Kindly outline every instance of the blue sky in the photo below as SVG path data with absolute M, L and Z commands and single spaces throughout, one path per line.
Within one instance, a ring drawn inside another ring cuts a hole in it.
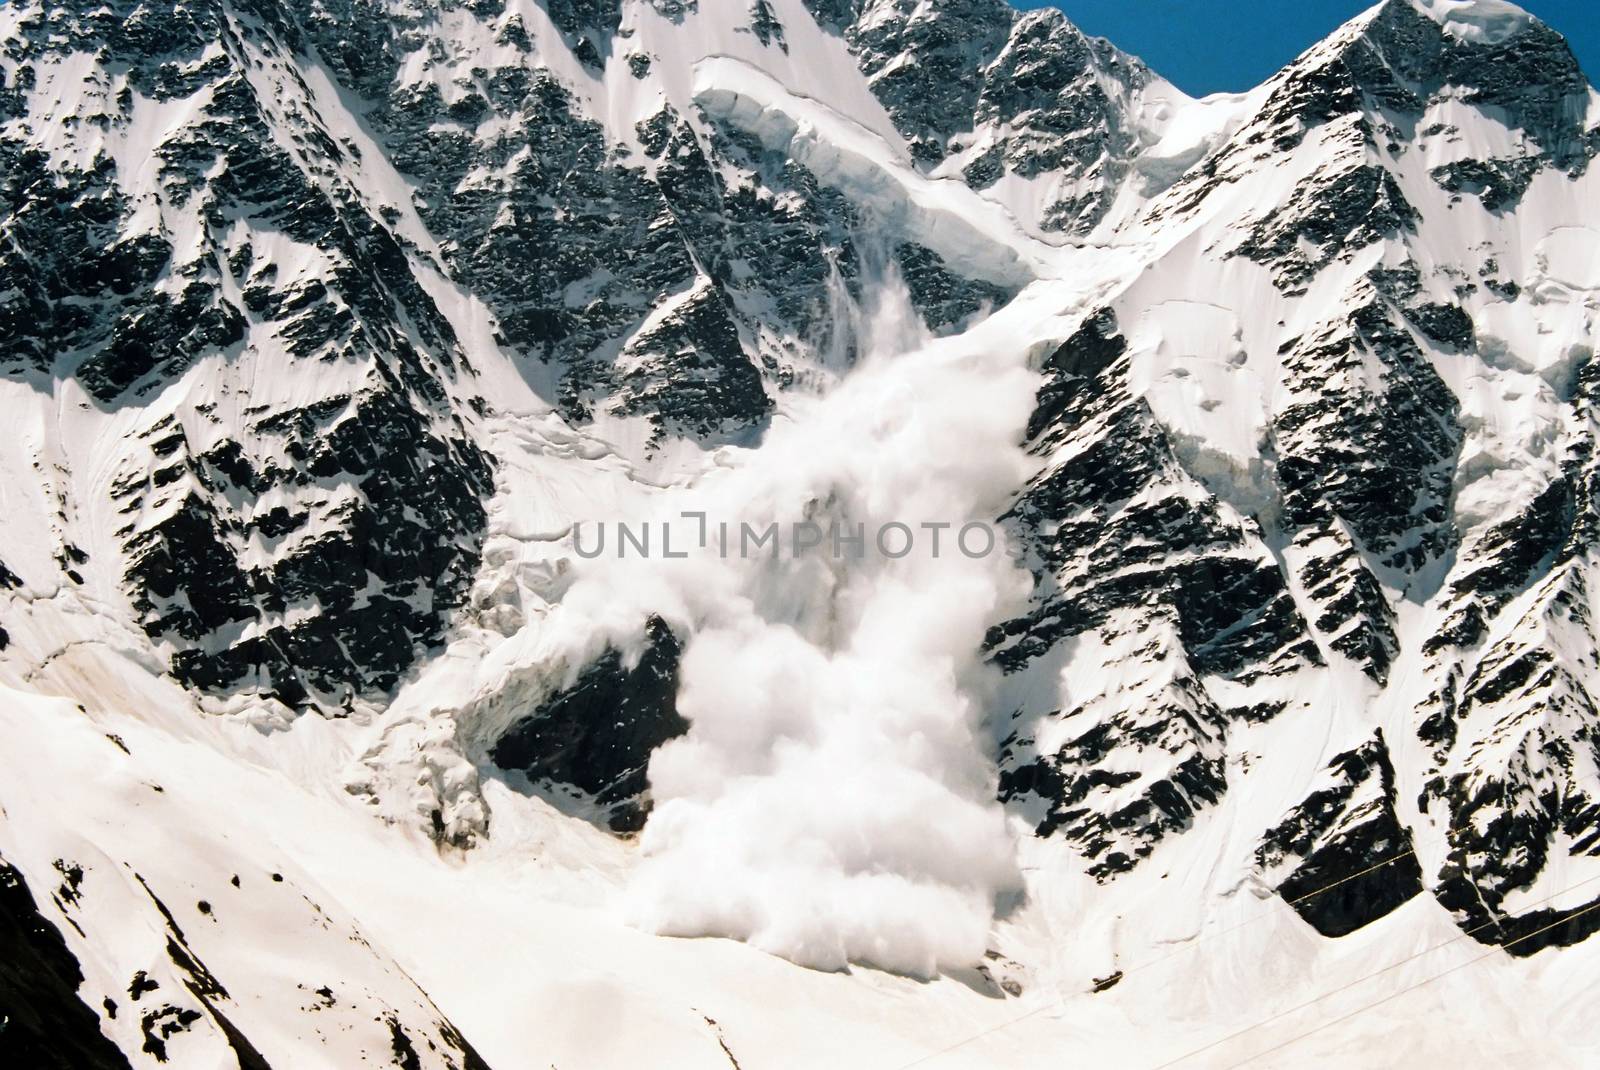
M 1014 0 L 1021 8 L 1058 7 L 1085 32 L 1105 37 L 1149 63 L 1155 70 L 1190 94 L 1243 90 L 1260 82 L 1315 42 L 1376 0 L 1054 0 L 1050 3 Z M 1567 37 L 1592 83 L 1600 76 L 1600 4 L 1595 0 L 1517 0 L 1524 7 Z

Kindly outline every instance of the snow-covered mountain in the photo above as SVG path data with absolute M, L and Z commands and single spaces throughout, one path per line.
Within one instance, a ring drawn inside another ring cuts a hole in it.
M 1600 423 L 1600 99 L 1558 35 L 1504 0 L 1385 0 L 1248 93 L 1194 99 L 1052 10 L 1018 13 L 1000 0 L 71 0 L 0 5 L 0 506 L 0 1051 L 6 1065 L 53 1067 L 1005 1067 L 1076 1058 L 1129 1066 L 1595 1063 L 1583 996 L 1600 965 Z M 717 529 L 778 524 L 781 543 L 746 554 L 720 550 Z M 904 557 L 872 545 L 894 523 L 920 536 Z M 997 536 L 988 555 L 952 549 L 966 524 Z M 656 546 L 627 554 L 620 525 Z

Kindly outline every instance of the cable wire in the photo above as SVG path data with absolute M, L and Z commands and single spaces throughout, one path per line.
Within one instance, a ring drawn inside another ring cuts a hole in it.
M 897 1066 L 893 1070 L 911 1070 L 982 1038 L 1007 1029 L 1054 1007 L 1060 1007 L 1058 1002 L 1043 1005 L 1016 1017 L 966 1037 L 946 1047 L 930 1052 L 911 1061 Z M 1165 955 L 1140 963 L 1121 972 L 1122 978 L 1192 950 L 1200 944 L 1276 916 L 1274 912 L 1264 911 L 1258 915 L 1228 928 L 1207 934 L 1188 942 L 1182 947 Z M 1308 900 L 1416 852 L 1414 846 L 1353 874 L 1348 875 L 1285 902 L 1291 906 Z M 1447 837 L 1447 833 L 1430 838 L 1430 843 L 1441 842 Z
M 1230 1066 L 1229 1070 L 1245 1065 L 1264 1056 L 1291 1046 L 1333 1026 L 1340 1024 L 1387 1002 L 1421 988 L 1450 974 L 1477 964 L 1500 953 L 1505 949 L 1558 927 L 1600 908 L 1600 899 L 1558 920 L 1524 935 L 1497 946 L 1491 950 L 1341 1016 L 1322 1023 L 1314 1028 L 1271 1047 L 1251 1055 Z
M 1511 916 L 1503 914 L 1464 931 L 1448 940 L 1441 942 L 1339 987 L 1152 1068 L 1163 1070 L 1306 1008 L 1491 926 L 1499 924 Z M 1057 1002 L 1038 1006 L 1030 1011 L 963 1038 L 951 1044 L 896 1066 L 893 1070 L 911 1070 L 978 1040 L 1010 1028 L 1061 1004 Z M 1264 912 L 1234 926 L 1201 936 L 1170 953 L 1135 965 L 1122 972 L 1121 979 L 1184 953 L 1207 941 L 1248 927 L 1276 915 L 1271 912 Z M 1283 902 L 1291 908 L 1417 852 L 1414 840 L 1413 846 L 1356 872 Z M 1600 907 L 1599 901 L 1553 924 L 1498 946 L 1493 950 L 1462 965 L 1469 965 L 1494 955 L 1497 951 L 1523 941 Z M 1600 874 L 1560 890 L 1529 905 L 1540 906 L 1600 879 Z M 1280 1046 L 1285 1046 L 1345 1019 L 1336 1019 Z M 1428 839 L 1429 846 L 1448 839 L 1448 832 Z M 1274 1048 L 1249 1057 L 1247 1062 L 1278 1049 Z M 1411 989 L 1405 989 L 1395 995 L 1403 994 Z
M 1502 914 L 1463 931 L 1451 938 L 1416 952 L 1406 957 L 1220 1038 L 1155 1066 L 1150 1070 L 1165 1070 L 1212 1049 L 1237 1039 L 1268 1025 L 1442 948 L 1458 942 L 1484 929 L 1498 925 L 1512 915 Z M 1600 873 L 1530 904 L 1529 907 L 1541 906 L 1584 886 L 1600 880 Z
M 1277 911 L 1265 910 L 1259 914 L 1229 927 L 1201 935 L 1187 941 L 1180 947 L 1163 955 L 1138 963 L 1122 971 L 1122 978 L 1188 952 L 1213 939 L 1232 933 L 1277 916 Z M 1414 846 L 1355 873 L 1347 875 L 1324 886 L 1290 899 L 1281 900 L 1286 905 L 1292 907 L 1411 855 L 1417 854 Z M 1444 840 L 1449 836 L 1447 832 L 1430 839 L 1429 846 Z

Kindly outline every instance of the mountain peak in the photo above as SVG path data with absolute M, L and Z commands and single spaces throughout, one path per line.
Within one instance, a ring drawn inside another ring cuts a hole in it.
M 1446 33 L 1460 40 L 1478 44 L 1500 44 L 1541 23 L 1525 10 L 1505 0 L 1404 0 L 1409 6 L 1439 24 Z
M 1465 105 L 1486 114 L 1498 125 L 1521 133 L 1527 143 L 1562 170 L 1580 167 L 1594 154 L 1587 128 L 1591 88 L 1564 37 L 1513 5 L 1491 0 L 1389 0 L 1359 15 L 1300 56 L 1269 82 L 1268 116 L 1288 124 L 1277 133 L 1293 142 L 1295 131 L 1360 112 L 1387 128 L 1410 127 L 1428 115 Z M 1439 117 L 1430 126 L 1450 121 Z
M 976 1068 L 1076 1057 L 1114 1063 L 1283 1056 L 1313 1065 L 1389 1053 L 1402 1030 L 1436 1061 L 1563 1061 L 1590 1039 L 1566 992 L 1600 959 L 1557 949 L 1599 931 L 1600 717 L 1600 216 L 1600 107 L 1560 35 L 1499 0 L 1384 0 L 1252 91 L 1194 100 L 1056 11 L 955 0 L 0 0 L 0 395 L 13 432 L 0 438 L 0 945 L 0 1065 L 338 1066 L 911 1065 L 948 1051 Z M 1454 921 L 1462 938 L 1555 961 L 1528 971 L 1462 970 L 1442 985 L 1314 1030 L 1283 1015 L 1345 972 L 1438 940 Z
M 1377 46 L 1400 77 L 1431 89 L 1445 83 L 1468 88 L 1515 83 L 1525 88 L 1544 86 L 1565 90 L 1585 88 L 1587 83 L 1565 38 L 1523 9 L 1503 0 L 1390 0 L 1353 21 L 1363 26 L 1363 38 Z

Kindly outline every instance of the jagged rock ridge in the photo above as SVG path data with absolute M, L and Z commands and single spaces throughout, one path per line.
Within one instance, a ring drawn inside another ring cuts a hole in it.
M 4 448 L 11 530 L 0 553 L 0 669 L 5 685 L 107 705 L 109 691 L 152 718 L 221 715 L 299 740 L 325 730 L 351 753 L 342 794 L 454 860 L 496 844 L 498 793 L 534 793 L 619 832 L 648 820 L 650 753 L 694 728 L 676 709 L 679 664 L 696 622 L 644 616 L 567 648 L 552 644 L 573 563 L 562 542 L 576 523 L 626 509 L 747 449 L 841 379 L 871 341 L 860 316 L 879 281 L 899 278 L 921 329 L 946 338 L 997 316 L 1042 377 L 1022 440 L 1032 464 L 1001 519 L 1034 581 L 1027 607 L 993 623 L 984 652 L 1002 676 L 990 714 L 998 796 L 1035 834 L 1027 848 L 1090 874 L 1107 904 L 1153 884 L 1207 842 L 1216 885 L 1278 894 L 1321 937 L 1348 939 L 1441 908 L 1474 939 L 1523 956 L 1581 943 L 1600 925 L 1594 899 L 1561 898 L 1600 853 L 1595 520 L 1600 103 L 1559 34 L 1529 18 L 1463 23 L 1450 5 L 1391 0 L 1352 21 L 1250 94 L 1192 102 L 1138 61 L 1047 10 L 1020 14 L 998 0 L 733 0 L 528 3 L 524 0 L 119 0 L 7 5 L 0 13 L 0 382 L 18 431 Z M 189 1051 L 281 1063 L 245 1004 L 284 979 L 252 972 L 202 932 L 135 848 L 81 864 L 14 851 L 0 877 L 15 956 L 45 983 L 0 1044 L 57 1031 L 92 1064 Z M 403 1065 L 481 1065 L 471 1043 L 349 918 L 331 923 L 310 882 L 288 905 L 366 956 L 337 962 L 373 987 L 340 1003 L 367 1047 Z M 162 937 L 122 1019 L 87 995 L 109 986 L 84 954 L 131 901 Z M 207 920 L 230 886 L 248 903 L 289 879 L 206 872 Z M 88 909 L 45 897 L 77 865 Z M 137 866 L 153 882 L 129 902 L 110 890 Z M 26 798 L 6 822 L 42 820 Z

